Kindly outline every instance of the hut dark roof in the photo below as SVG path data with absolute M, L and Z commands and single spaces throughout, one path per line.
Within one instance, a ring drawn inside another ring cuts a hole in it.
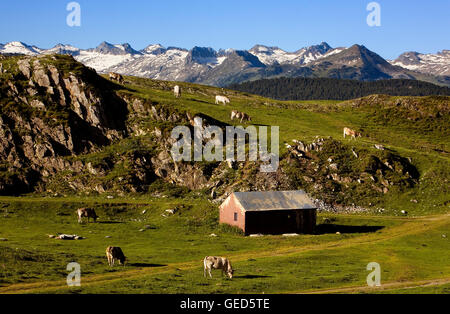
M 245 211 L 263 211 L 282 210 L 305 209 L 315 209 L 317 208 L 307 194 L 303 191 L 299 190 L 300 191 L 281 191 L 283 192 L 275 191 L 251 192 L 235 192 L 234 194 L 236 198 L 242 206 Z

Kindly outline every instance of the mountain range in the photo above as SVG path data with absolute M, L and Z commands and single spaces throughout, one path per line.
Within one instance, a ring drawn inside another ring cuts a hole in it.
M 385 60 L 381 56 L 361 45 L 333 48 L 326 43 L 303 48 L 293 52 L 288 52 L 277 47 L 258 45 L 249 50 L 222 49 L 217 51 L 211 48 L 195 47 L 189 50 L 176 47 L 164 47 L 158 44 L 151 45 L 139 51 L 134 49 L 128 44 L 112 44 L 105 42 L 93 49 L 80 49 L 70 45 L 59 44 L 48 50 L 18 42 L 11 42 L 6 44 L 0 44 L 0 53 L 5 54 L 41 55 L 50 54 L 69 54 L 85 65 L 93 68 L 100 73 L 115 72 L 128 75 L 171 81 L 181 81 L 225 87 L 231 84 L 267 78 L 288 77 L 305 77 L 318 78 L 322 77 L 368 81 L 384 79 L 414 79 L 450 86 L 450 50 L 444 50 L 435 54 L 423 54 L 416 52 L 406 52 L 394 60 Z

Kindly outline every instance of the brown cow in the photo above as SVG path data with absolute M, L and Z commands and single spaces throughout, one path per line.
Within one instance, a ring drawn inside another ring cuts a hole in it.
M 351 129 L 346 127 L 345 129 L 344 127 L 344 138 L 346 138 L 346 136 L 350 136 L 352 139 L 356 139 L 356 137 L 360 137 L 362 136 L 361 133 L 355 131 Z
M 77 210 L 78 219 L 78 223 L 82 223 L 82 218 L 84 217 L 88 219 L 88 223 L 90 218 L 93 218 L 95 223 L 98 217 L 96 214 L 95 210 L 90 208 L 81 208 Z
M 108 261 L 109 266 L 113 267 L 115 263 L 115 260 L 118 260 L 120 265 L 121 265 L 125 266 L 126 258 L 121 248 L 119 247 L 115 247 L 109 246 L 106 250 L 106 254 Z
M 124 80 L 123 76 L 117 73 L 111 72 L 109 74 L 109 78 L 112 80 L 114 80 L 122 84 L 124 81 Z
M 237 111 L 238 110 L 233 110 L 231 113 L 231 120 L 237 119 L 240 120 L 241 124 L 244 120 L 245 121 L 251 122 L 251 117 L 245 113 Z
M 212 278 L 211 270 L 214 269 L 218 270 L 218 269 L 222 270 L 222 277 L 224 273 L 231 279 L 233 278 L 234 269 L 233 271 L 230 261 L 226 258 L 220 257 L 205 257 L 204 262 L 204 277 L 207 277 L 206 272 L 208 271 L 210 277 Z

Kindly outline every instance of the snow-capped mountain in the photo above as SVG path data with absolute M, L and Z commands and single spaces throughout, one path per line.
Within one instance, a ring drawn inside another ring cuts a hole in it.
M 435 55 L 425 55 L 417 53 L 405 53 L 396 60 L 388 62 L 377 54 L 360 45 L 350 47 L 332 48 L 326 43 L 303 48 L 293 52 L 288 52 L 280 48 L 257 45 L 249 50 L 222 49 L 217 51 L 211 48 L 195 47 L 189 50 L 175 47 L 164 47 L 159 44 L 150 45 L 139 51 L 134 49 L 128 44 L 114 44 L 103 42 L 98 47 L 90 49 L 80 49 L 71 45 L 59 44 L 50 49 L 43 49 L 20 42 L 12 42 L 4 45 L 0 44 L 0 53 L 32 55 L 49 54 L 70 54 L 78 61 L 95 69 L 100 73 L 116 72 L 122 74 L 163 80 L 182 81 L 221 86 L 251 80 L 284 76 L 289 77 L 330 77 L 363 80 L 372 80 L 394 78 L 409 78 L 450 85 L 450 77 L 440 77 L 450 74 L 450 50 L 445 50 Z
M 401 55 L 395 60 L 389 62 L 394 65 L 400 66 L 407 69 L 424 73 L 442 76 L 450 76 L 450 50 L 444 50 L 435 54 L 423 54 L 416 52 L 407 52 Z
M 287 52 L 277 47 L 269 47 L 261 45 L 257 45 L 252 48 L 249 52 L 258 57 L 261 62 L 268 66 L 277 64 L 284 65 L 282 64 L 304 65 L 317 60 L 326 56 L 336 50 L 341 51 L 338 49 L 334 49 L 330 47 L 327 43 L 324 42 L 319 45 L 308 47 L 303 48 L 295 52 Z
M 36 55 L 42 53 L 43 50 L 38 48 L 34 46 L 30 46 L 24 43 L 20 42 L 11 42 L 1 46 L 0 49 L 0 53 L 20 54 L 27 55 Z
M 128 43 L 122 44 L 118 44 L 114 45 L 107 42 L 102 42 L 99 46 L 94 49 L 90 49 L 90 51 L 95 52 L 100 54 L 117 55 L 140 55 L 141 53 L 133 49 Z
M 74 47 L 70 45 L 61 44 L 57 44 L 56 46 L 43 52 L 45 54 L 69 54 L 75 56 L 80 54 L 81 49 Z

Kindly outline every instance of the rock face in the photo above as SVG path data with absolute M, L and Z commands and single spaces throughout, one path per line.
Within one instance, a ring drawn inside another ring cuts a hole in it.
M 297 140 L 292 141 L 296 145 L 288 145 L 290 154 L 284 164 L 286 171 L 293 180 L 293 185 L 301 186 L 313 195 L 329 204 L 337 205 L 342 204 L 352 204 L 354 199 L 361 200 L 365 198 L 368 200 L 373 199 L 380 195 L 389 193 L 391 189 L 404 189 L 418 184 L 419 173 L 409 160 L 386 150 L 381 151 L 374 147 L 373 150 L 358 150 L 331 138 L 317 138 L 313 143 L 307 144 Z
M 1 170 L 10 174 L 0 179 L 0 193 L 19 193 L 33 191 L 37 183 L 61 171 L 81 171 L 84 166 L 80 161 L 71 161 L 68 157 L 83 153 L 93 152 L 97 147 L 107 145 L 127 134 L 124 121 L 117 121 L 117 117 L 126 118 L 126 103 L 114 94 L 100 88 L 109 83 L 87 68 L 78 66 L 71 58 L 62 56 L 41 58 L 24 57 L 1 66 L 8 71 L 1 76 L 0 143 Z M 70 66 L 68 71 L 59 69 L 53 64 L 59 64 L 65 69 L 64 65 Z

